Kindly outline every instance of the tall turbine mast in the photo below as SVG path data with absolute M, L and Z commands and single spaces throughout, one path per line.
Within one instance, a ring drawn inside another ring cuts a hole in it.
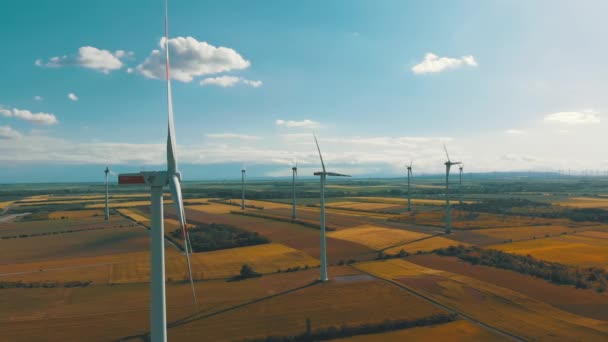
M 319 155 L 323 171 L 314 173 L 315 176 L 320 176 L 320 220 L 321 242 L 321 252 L 320 259 L 321 263 L 320 276 L 320 280 L 324 282 L 328 281 L 327 269 L 326 246 L 326 238 L 325 215 L 325 196 L 324 191 L 325 189 L 326 177 L 329 176 L 352 177 L 348 175 L 331 172 L 327 172 L 324 163 L 318 142 L 315 134 L 313 132 L 313 135 Z
M 461 164 L 459 167 L 459 203 L 462 207 L 463 203 L 463 199 L 462 186 L 462 180 L 464 164 Z
M 410 211 L 411 211 L 411 201 L 410 182 L 410 177 L 413 177 L 412 168 L 413 159 L 407 167 L 408 186 L 407 188 L 408 198 L 408 205 L 407 210 Z
M 297 168 L 297 161 L 294 167 L 292 167 L 292 218 L 293 220 L 297 219 L 296 212 L 296 188 Z
M 181 174 L 178 170 L 175 149 L 175 134 L 170 75 L 168 24 L 168 4 L 165 0 L 165 37 L 164 42 L 166 66 L 168 125 L 167 142 L 167 171 L 153 171 L 119 175 L 119 184 L 148 184 L 151 188 L 151 298 L 150 331 L 151 341 L 167 341 L 166 320 L 165 262 L 164 253 L 164 226 L 163 203 L 163 188 L 168 184 L 176 207 L 176 212 L 184 239 L 184 249 L 193 298 L 193 302 L 198 312 L 198 305 L 193 280 L 189 255 L 190 251 L 190 240 L 188 234 L 181 190 Z
M 245 182 L 246 170 L 244 164 L 243 167 L 241 171 L 242 175 L 242 196 L 241 209 L 244 210 L 245 208 Z
M 109 168 L 107 165 L 106 168 L 104 172 L 105 174 L 105 209 L 104 218 L 107 222 L 109 219 L 109 194 L 108 179 L 108 175 L 110 172 Z
M 452 165 L 457 165 L 462 163 L 460 162 L 451 162 L 445 143 L 443 146 L 446 154 L 447 160 L 444 164 L 446 167 L 446 232 L 447 234 L 451 233 L 452 228 L 451 221 L 451 209 L 449 195 L 449 179 L 450 169 Z

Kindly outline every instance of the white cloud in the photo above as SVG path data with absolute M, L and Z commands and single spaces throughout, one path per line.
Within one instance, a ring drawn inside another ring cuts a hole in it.
M 561 112 L 553 113 L 545 115 L 544 120 L 546 122 L 553 123 L 557 123 L 570 125 L 587 124 L 595 124 L 600 123 L 600 115 L 596 112 L 592 110 L 587 111 L 569 112 Z
M 15 108 L 11 109 L 0 108 L 0 115 L 7 117 L 12 117 L 24 120 L 35 124 L 48 125 L 52 125 L 58 122 L 55 115 L 47 113 L 42 112 L 38 113 L 33 113 L 28 110 L 23 110 Z
M 262 86 L 262 81 L 254 81 L 245 79 L 240 77 L 224 75 L 224 76 L 215 77 L 202 79 L 200 83 L 202 85 L 215 85 L 223 87 L 231 87 L 239 83 L 251 86 L 255 88 Z
M 464 56 L 460 58 L 440 57 L 432 53 L 427 53 L 424 58 L 423 61 L 416 65 L 411 69 L 415 74 L 436 73 L 441 72 L 445 70 L 456 68 L 463 66 L 467 66 L 476 67 L 477 63 L 475 59 L 472 55 Z
M 192 37 L 178 37 L 169 39 L 171 77 L 176 80 L 183 82 L 191 82 L 194 77 L 236 70 L 245 69 L 250 66 L 250 62 L 245 59 L 237 52 L 231 48 L 221 47 L 216 47 L 205 42 L 200 42 Z M 159 42 L 160 50 L 153 50 L 143 63 L 135 67 L 139 73 L 148 78 L 161 79 L 165 79 L 165 62 L 164 58 L 165 42 L 164 36 Z
M 205 135 L 209 138 L 216 139 L 230 139 L 249 140 L 258 140 L 261 138 L 258 136 L 251 135 L 247 135 L 232 133 L 218 133 L 216 134 L 209 134 Z
M 44 99 L 40 96 L 36 96 L 33 98 L 37 101 L 40 101 Z
M 134 69 L 132 68 L 128 68 L 127 67 L 126 72 L 130 74 L 134 72 Z
M 73 93 L 69 93 L 67 96 L 70 100 L 74 101 L 78 101 L 79 99 L 77 95 Z
M 297 121 L 277 119 L 275 122 L 276 125 L 291 128 L 310 128 L 308 129 L 321 127 L 320 123 L 318 122 L 307 119 L 299 121 Z
M 0 140 L 5 139 L 15 139 L 21 137 L 21 134 L 9 126 L 0 126 Z
M 505 134 L 514 135 L 519 135 L 524 134 L 524 131 L 516 129 L 509 129 L 504 132 Z
M 84 46 L 79 48 L 77 55 L 65 55 L 50 58 L 45 64 L 41 59 L 36 60 L 35 64 L 38 66 L 57 67 L 69 66 L 73 65 L 100 71 L 106 74 L 112 71 L 122 68 L 123 64 L 121 58 L 134 55 L 133 53 L 120 50 L 113 53 L 107 50 L 100 49 L 90 46 Z

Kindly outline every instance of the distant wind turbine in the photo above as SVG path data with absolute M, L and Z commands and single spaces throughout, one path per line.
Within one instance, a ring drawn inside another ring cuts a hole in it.
M 409 166 L 405 166 L 407 167 L 408 185 L 407 191 L 408 193 L 408 205 L 407 210 L 410 211 L 411 211 L 411 201 L 410 182 L 410 177 L 412 177 L 413 179 L 412 166 L 413 160 L 411 160 Z
M 242 198 L 241 209 L 244 210 L 245 208 L 245 183 L 246 169 L 244 163 L 241 171 L 242 175 Z
M 451 224 L 451 209 L 449 195 L 449 179 L 450 169 L 452 165 L 457 165 L 462 163 L 460 162 L 451 162 L 445 143 L 443 146 L 446 154 L 447 160 L 444 164 L 446 167 L 446 233 L 450 234 L 452 229 Z
M 165 51 L 167 94 L 168 124 L 167 145 L 167 171 L 146 171 L 138 173 L 119 175 L 119 184 L 146 184 L 151 186 L 151 308 L 150 336 L 152 341 L 167 341 L 165 277 L 164 238 L 163 191 L 164 186 L 169 185 L 172 197 L 176 207 L 176 211 L 184 239 L 184 247 L 194 304 L 198 310 L 198 305 L 193 282 L 189 253 L 189 247 L 190 243 L 187 228 L 181 190 L 181 174 L 177 168 L 175 135 L 171 88 L 168 37 L 168 4 L 165 0 Z
M 105 210 L 104 217 L 107 222 L 109 219 L 109 194 L 108 175 L 110 174 L 115 175 L 115 173 L 111 171 L 107 165 L 106 164 L 106 168 L 104 172 L 105 174 Z
M 314 138 L 318 151 L 323 171 L 314 173 L 315 176 L 320 176 L 320 220 L 321 242 L 321 252 L 320 259 L 321 263 L 320 276 L 320 280 L 324 282 L 328 281 L 327 270 L 326 245 L 326 238 L 325 215 L 325 194 L 324 194 L 326 179 L 327 176 L 331 176 L 350 177 L 350 175 L 340 174 L 332 172 L 327 172 L 324 163 L 318 142 L 316 136 L 313 132 Z
M 296 188 L 297 168 L 297 160 L 295 164 L 295 165 L 292 169 L 292 218 L 294 221 L 297 217 L 296 216 Z
M 459 203 L 462 207 L 463 203 L 463 199 L 462 186 L 462 180 L 464 164 L 461 164 L 459 167 Z

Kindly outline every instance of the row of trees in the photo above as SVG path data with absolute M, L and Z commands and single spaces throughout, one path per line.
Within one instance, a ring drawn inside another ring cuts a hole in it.
M 17 288 L 51 288 L 62 287 L 66 288 L 83 287 L 87 287 L 93 282 L 89 280 L 87 281 L 70 281 L 61 283 L 56 281 L 31 282 L 15 281 L 0 281 L 0 289 Z
M 473 246 L 469 247 L 461 246 L 449 246 L 451 247 L 435 250 L 436 253 L 443 256 L 455 256 L 462 260 L 475 265 L 482 265 L 511 270 L 520 273 L 530 275 L 541 278 L 556 284 L 567 285 L 573 285 L 578 288 L 593 288 L 599 292 L 604 292 L 607 288 L 608 275 L 604 269 L 593 267 L 583 268 L 571 266 L 540 260 L 529 255 L 525 256 L 506 253 L 501 251 L 489 249 L 484 249 Z

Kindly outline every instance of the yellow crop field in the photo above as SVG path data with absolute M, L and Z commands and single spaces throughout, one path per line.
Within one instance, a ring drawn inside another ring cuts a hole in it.
M 553 203 L 555 205 L 559 205 L 578 208 L 591 208 L 608 209 L 608 198 L 583 197 L 574 197 L 564 201 Z
M 150 219 L 149 218 L 136 213 L 131 210 L 127 209 L 117 209 L 118 212 L 135 221 L 139 223 L 149 223 Z
M 256 207 L 260 207 L 266 209 L 288 208 L 291 208 L 291 204 L 266 201 L 258 200 L 246 200 L 245 204 L 248 206 L 251 205 Z M 237 203 L 240 207 L 241 202 L 241 198 L 236 198 L 229 200 L 233 203 Z
M 497 249 L 505 252 L 523 255 L 531 255 L 539 259 L 571 265 L 608 267 L 608 245 L 606 242 L 606 233 L 589 231 L 574 234 L 562 235 L 555 237 L 522 241 L 491 246 L 489 248 Z
M 4 202 L 0 202 L 0 209 L 3 209 L 11 205 L 14 201 L 8 201 Z
M 515 240 L 530 239 L 534 237 L 538 238 L 542 238 L 548 235 L 552 236 L 561 234 L 561 233 L 573 231 L 572 229 L 562 226 L 556 226 L 548 225 L 550 226 L 543 225 L 545 226 L 531 226 L 523 227 L 501 228 L 484 229 L 482 230 L 476 231 L 476 233 L 503 240 L 508 240 L 510 239 Z
M 229 249 L 200 253 L 192 253 L 191 258 L 193 275 L 197 279 L 221 279 L 238 275 L 243 264 L 249 264 L 257 273 L 273 273 L 280 269 L 284 270 L 298 266 L 303 267 L 314 267 L 320 265 L 318 260 L 300 251 L 278 243 L 267 244 Z M 149 280 L 149 259 L 142 262 L 135 262 L 116 264 L 112 266 L 112 282 L 117 283 L 140 282 Z M 179 256 L 166 259 L 166 267 L 167 277 L 174 280 L 186 279 L 186 266 L 184 256 Z
M 588 230 L 590 231 L 585 231 L 578 234 L 578 235 L 595 238 L 602 239 L 608 239 L 608 232 L 604 231 L 594 231 Z
M 387 203 L 382 203 L 360 202 L 350 202 L 344 201 L 346 202 L 332 202 L 325 205 L 329 208 L 344 208 L 354 210 L 365 210 L 370 211 L 377 210 L 381 210 L 397 206 L 395 204 Z
M 85 203 L 89 203 L 104 202 L 104 200 L 98 199 L 100 200 L 85 200 L 79 199 L 81 200 L 67 200 L 45 201 L 24 202 L 14 203 L 19 206 L 25 207 L 30 206 L 50 205 L 63 204 L 70 204 Z M 97 206 L 93 208 L 101 208 L 106 207 L 104 203 L 98 204 L 91 204 L 91 206 Z
M 330 237 L 354 242 L 377 250 L 426 237 L 430 235 L 421 233 L 398 229 L 393 229 L 370 225 L 364 225 L 356 227 L 332 232 L 326 234 Z
M 109 208 L 124 208 L 142 206 L 148 206 L 150 205 L 150 201 L 129 201 L 125 202 L 113 202 L 115 203 L 110 202 L 109 206 L 111 207 Z M 98 204 L 94 204 L 86 205 L 85 208 L 105 208 L 105 203 L 100 203 Z M 164 199 L 163 202 L 165 204 L 170 204 L 174 202 L 172 200 Z
M 89 217 L 100 216 L 104 215 L 103 211 L 99 210 L 74 210 L 70 211 L 57 211 L 49 213 L 48 216 L 49 219 L 60 219 L 66 217 L 72 219 L 79 219 Z
M 440 341 L 463 342 L 507 341 L 512 341 L 510 339 L 494 333 L 470 322 L 465 320 L 459 320 L 452 322 L 443 324 L 405 329 L 377 334 L 359 335 L 343 339 L 336 339 L 335 341 L 365 342 L 384 341 Z
M 402 250 L 408 253 L 413 254 L 419 251 L 424 252 L 432 251 L 441 248 L 445 248 L 450 246 L 465 245 L 469 245 L 459 241 L 452 240 L 441 236 L 436 236 L 424 240 L 418 241 L 412 243 L 408 243 L 402 246 L 395 247 L 385 250 L 385 253 L 391 255 L 398 254 Z
M 482 213 L 477 213 L 473 216 L 467 212 L 456 210 L 452 210 L 452 225 L 454 229 L 490 228 L 513 227 L 524 227 L 538 225 L 557 225 L 566 226 L 573 223 L 567 219 L 554 219 L 534 217 L 518 216 L 511 216 Z M 434 211 L 407 213 L 399 216 L 399 220 L 419 224 L 437 226 L 445 226 L 445 213 L 442 209 L 441 211 Z
M 386 261 L 361 263 L 354 266 L 358 269 L 411 289 L 442 304 L 455 309 L 477 320 L 529 340 L 554 340 L 558 337 L 563 340 L 604 340 L 608 334 L 608 322 L 579 316 L 556 308 L 543 302 L 515 291 L 479 280 L 458 274 L 426 268 L 400 259 L 393 259 Z

